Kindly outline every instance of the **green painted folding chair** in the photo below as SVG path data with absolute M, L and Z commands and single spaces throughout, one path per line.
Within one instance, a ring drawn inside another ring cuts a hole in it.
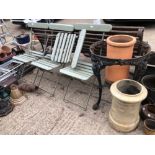
M 52 54 L 47 57 L 43 58 L 40 59 L 31 63 L 31 65 L 32 65 L 38 68 L 38 70 L 36 76 L 34 80 L 34 84 L 35 84 L 39 71 L 40 68 L 42 71 L 42 73 L 38 86 L 40 86 L 41 81 L 43 77 L 43 75 L 45 71 L 50 72 L 54 69 L 61 66 L 66 64 L 66 63 L 70 62 L 71 55 L 74 45 L 76 38 L 76 34 L 73 33 L 74 28 L 72 25 L 58 24 L 49 24 L 49 29 L 53 29 L 58 30 L 58 32 L 55 39 L 54 43 L 54 47 L 50 50 L 52 50 Z M 57 78 L 56 84 L 54 90 L 54 92 L 50 95 L 54 96 L 58 81 L 59 81 L 59 78 Z
M 25 73 L 28 67 L 28 69 L 31 68 L 33 69 L 30 65 L 31 62 L 39 59 L 42 57 L 44 57 L 44 51 L 45 49 L 37 51 L 32 50 L 33 45 L 32 36 L 36 34 L 33 33 L 33 29 L 35 28 L 43 30 L 47 30 L 48 28 L 48 24 L 46 23 L 28 23 L 28 27 L 32 28 L 31 29 L 30 38 L 30 45 L 28 49 L 27 48 L 26 53 L 18 55 L 13 57 L 13 59 L 19 61 L 23 63 L 23 65 L 21 69 L 20 78 L 22 78 L 24 73 L 24 71 Z M 48 39 L 46 33 L 42 33 L 43 38 L 44 36 L 44 40 L 46 43 Z
M 28 27 L 32 28 L 31 29 L 31 38 L 30 36 L 31 43 L 30 47 L 27 51 L 27 53 L 19 55 L 13 57 L 13 59 L 20 61 L 26 64 L 27 64 L 40 58 L 44 56 L 45 47 L 43 50 L 44 51 L 36 51 L 32 50 L 33 43 L 32 42 L 32 36 L 36 34 L 33 33 L 33 28 L 37 28 L 43 30 L 49 29 L 48 28 L 48 23 L 28 23 Z M 48 40 L 46 33 L 46 30 L 44 34 L 43 32 L 42 35 L 44 37 L 45 45 Z
M 71 102 L 70 100 L 66 99 L 67 92 L 73 78 L 83 81 L 87 81 L 88 80 L 94 75 L 92 69 L 92 64 L 84 61 L 80 60 L 80 53 L 84 44 L 84 42 L 86 38 L 87 32 L 86 30 L 90 31 L 94 31 L 103 32 L 103 36 L 104 36 L 104 32 L 107 32 L 111 30 L 112 26 L 107 24 L 93 25 L 95 24 L 78 24 L 74 25 L 75 30 L 80 30 L 80 33 L 78 43 L 79 46 L 77 46 L 73 57 L 71 65 L 67 67 L 60 69 L 60 73 L 64 74 L 71 77 L 71 79 L 68 84 L 67 87 L 64 97 L 64 101 L 66 102 L 66 101 L 74 104 L 79 106 L 85 110 L 87 110 L 87 108 L 89 101 L 93 88 L 94 82 L 89 92 L 88 98 L 85 107 L 79 105 L 79 104 Z M 103 39 L 103 38 L 104 37 L 100 38 Z M 95 80 L 94 81 L 95 83 Z

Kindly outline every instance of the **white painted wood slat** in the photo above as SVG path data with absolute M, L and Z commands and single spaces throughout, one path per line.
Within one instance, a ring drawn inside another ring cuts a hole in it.
M 60 66 L 60 64 L 59 63 L 55 63 L 51 61 L 50 61 L 47 59 L 40 59 L 42 60 L 35 61 L 30 64 L 32 65 L 42 69 L 49 71 Z
M 92 67 L 92 64 L 88 62 L 85 62 L 80 60 L 79 59 L 78 64 L 80 64 Z
M 26 63 L 28 63 L 36 60 L 36 59 L 28 57 L 20 57 L 14 56 L 13 59 Z
M 53 69 L 53 68 L 57 68 L 55 67 L 54 67 L 43 65 L 39 63 L 35 62 L 32 62 L 31 65 L 35 66 L 42 69 L 49 71 Z
M 89 73 L 93 74 L 93 72 L 91 68 L 86 68 L 78 66 L 77 65 L 76 69 L 82 70 Z
M 22 58 L 26 57 L 37 58 L 33 55 L 29 54 L 22 54 L 20 55 L 15 56 L 18 57 L 24 57 Z
M 67 69 L 69 68 L 64 68 L 59 70 L 61 71 L 60 72 L 63 74 L 73 77 L 77 79 L 83 80 L 87 80 L 92 76 L 94 75 L 92 74 L 87 74 L 84 72 L 80 72 L 82 71 L 71 68 Z
M 55 43 L 54 44 L 53 51 L 51 55 L 51 59 L 53 62 L 55 57 L 57 46 L 59 41 L 60 33 L 58 33 L 56 37 Z
M 32 55 L 31 56 L 27 55 L 23 54 L 25 55 L 14 56 L 14 58 L 24 58 L 22 59 L 27 58 L 36 59 L 36 57 Z
M 67 60 L 69 53 L 72 41 L 73 37 L 72 33 L 69 40 L 69 43 L 67 49 L 65 54 L 64 52 L 64 63 L 68 62 L 67 61 Z
M 71 34 L 68 34 L 66 43 L 64 49 L 64 51 L 61 57 L 61 60 L 59 61 L 64 62 L 65 60 L 65 55 L 67 54 L 67 50 L 69 45 L 70 37 L 71 39 Z
M 92 70 L 92 67 L 86 65 L 78 64 L 77 63 L 77 67 L 85 68 L 91 70 Z
M 65 63 L 69 62 L 70 60 L 71 54 L 73 50 L 74 44 L 76 38 L 76 34 L 73 34 L 72 42 L 70 47 L 68 56 L 67 57 L 67 61 Z
M 74 73 L 85 75 L 91 76 L 93 73 L 94 72 L 89 72 L 85 69 L 79 68 L 74 68 L 74 69 L 70 67 L 67 67 L 64 69 Z
M 54 59 L 55 62 L 59 61 L 58 60 L 58 58 L 62 44 L 63 39 L 64 35 L 64 33 L 61 33 L 60 36 L 59 42 L 57 47 L 56 52 Z
M 78 41 L 75 51 L 71 65 L 72 68 L 75 68 L 78 62 L 79 56 L 82 49 L 82 48 L 86 34 L 86 30 L 84 29 L 82 30 L 81 30 Z
M 69 43 L 71 36 L 71 34 L 68 34 L 66 43 L 64 49 L 63 56 L 62 54 L 61 61 L 62 63 L 65 62 L 65 57 L 67 53 L 67 48 L 68 50 Z
M 39 63 L 43 65 L 54 67 L 58 65 L 58 63 L 56 63 L 49 61 L 47 59 L 41 60 L 39 60 L 34 62 Z
M 61 48 L 60 49 L 59 55 L 58 58 L 58 62 L 61 62 L 61 59 L 64 52 L 64 47 L 66 43 L 67 37 L 67 33 L 65 33 L 64 36 Z
M 15 57 L 24 57 L 25 55 L 25 57 L 29 56 L 32 57 L 36 57 L 30 54 L 24 53 L 26 54 L 22 54 L 14 56 Z
M 92 74 L 94 73 L 90 70 L 83 68 L 81 68 L 77 67 L 76 69 L 80 71 L 86 72 L 84 73 L 86 74 Z

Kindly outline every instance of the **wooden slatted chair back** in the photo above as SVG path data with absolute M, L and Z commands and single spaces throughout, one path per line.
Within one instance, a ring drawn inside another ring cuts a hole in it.
M 49 23 L 28 23 L 28 27 L 32 28 L 32 30 L 37 37 L 40 42 L 42 46 L 46 44 L 46 46 L 52 46 L 53 48 L 56 39 L 56 35 L 60 32 L 63 32 L 72 33 L 74 29 L 74 26 L 73 25 L 65 24 L 53 23 L 47 24 Z
M 52 36 L 49 41 L 48 44 L 49 46 L 53 47 L 56 39 L 57 34 L 61 32 L 64 33 L 73 33 L 74 29 L 74 26 L 73 25 L 65 24 L 54 23 L 50 23 L 49 26 L 49 30 L 52 35 Z
M 68 63 L 70 60 L 71 55 L 75 41 L 76 37 L 76 34 L 62 33 L 58 33 L 56 36 L 56 37 L 53 49 L 51 56 L 51 60 L 56 62 L 63 63 Z

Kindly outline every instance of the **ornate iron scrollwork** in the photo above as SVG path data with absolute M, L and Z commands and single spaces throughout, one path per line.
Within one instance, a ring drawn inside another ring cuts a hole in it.
M 106 66 L 119 65 L 131 65 L 135 66 L 135 71 L 133 75 L 133 79 L 137 81 L 140 81 L 146 70 L 147 66 L 147 62 L 148 60 L 154 52 L 151 52 L 150 47 L 148 44 L 147 54 L 143 55 L 144 56 L 139 56 L 135 57 L 135 56 L 131 59 L 111 59 L 106 57 L 106 51 L 103 51 L 104 41 L 102 40 L 97 42 L 96 42 L 90 46 L 91 58 L 91 60 L 93 65 L 92 69 L 93 69 L 94 74 L 96 77 L 98 81 L 99 89 L 99 96 L 98 100 L 96 104 L 94 104 L 93 109 L 96 110 L 99 108 L 100 100 L 101 102 L 102 88 L 102 84 L 100 71 L 103 69 L 105 69 Z M 104 55 L 99 55 L 99 53 L 101 53 Z M 102 49 L 102 53 L 101 51 Z

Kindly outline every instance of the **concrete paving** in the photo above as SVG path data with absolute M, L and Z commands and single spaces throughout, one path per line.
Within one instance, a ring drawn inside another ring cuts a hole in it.
M 64 102 L 63 97 L 66 90 L 66 87 L 70 79 L 65 76 L 61 76 L 58 85 L 56 92 L 54 97 L 50 97 L 50 95 L 44 91 L 40 89 L 34 93 L 26 93 L 27 100 L 20 105 L 15 106 L 14 110 L 8 116 L 0 118 L 0 134 L 23 134 L 21 135 L 30 134 L 32 135 L 37 134 L 45 134 L 43 135 L 52 134 L 89 134 L 93 135 L 100 134 L 104 135 L 109 134 L 125 134 L 116 131 L 109 126 L 108 119 L 108 113 L 110 108 L 111 102 L 111 96 L 108 88 L 104 88 L 101 105 L 99 110 L 95 111 L 92 110 L 92 106 L 97 100 L 97 88 L 95 83 L 94 87 L 93 92 L 89 102 L 87 111 L 84 111 L 80 106 L 85 107 L 87 97 L 87 93 L 91 86 L 91 79 L 84 83 L 77 80 L 73 80 L 71 85 L 70 85 L 68 93 L 66 97 L 73 102 L 77 102 L 77 105 L 72 105 L 74 104 Z M 57 70 L 52 73 L 45 73 L 40 87 L 49 91 L 52 92 L 54 88 L 54 84 L 59 75 L 54 73 L 58 71 Z M 155 49 L 155 38 L 153 37 L 155 30 L 154 26 L 149 26 L 146 30 L 144 38 L 150 43 L 153 49 Z M 8 25 L 13 34 L 19 34 L 22 28 L 7 22 Z M 32 82 L 36 74 L 36 70 L 34 70 L 33 73 L 28 74 L 22 79 L 28 83 Z M 63 22 L 67 23 L 84 22 L 98 22 L 98 20 L 64 20 Z M 132 132 L 127 134 L 143 134 L 142 127 L 142 122 L 140 122 L 138 128 Z M 39 81 L 40 76 L 38 76 L 36 83 Z M 41 70 L 39 74 L 41 76 Z

